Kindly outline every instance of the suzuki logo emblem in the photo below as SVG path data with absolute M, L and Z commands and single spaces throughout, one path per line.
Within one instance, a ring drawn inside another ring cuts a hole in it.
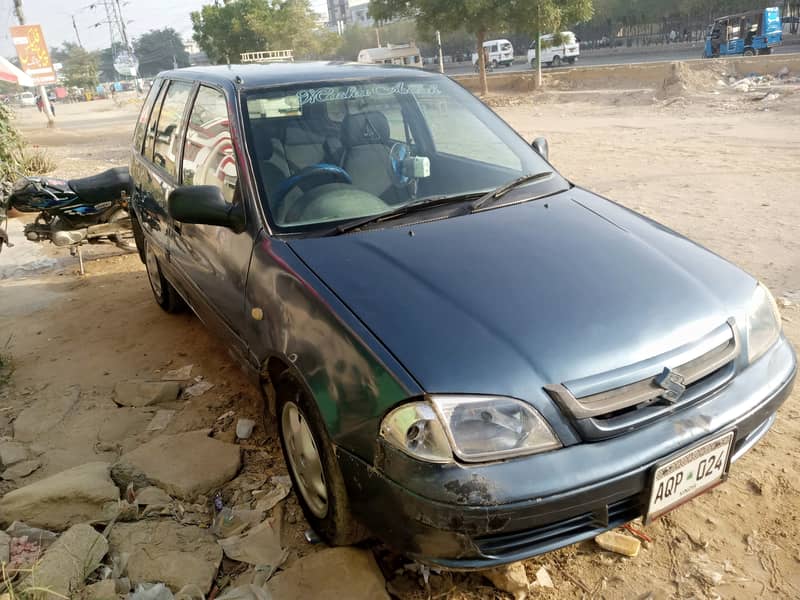
M 654 379 L 654 383 L 665 391 L 661 396 L 663 399 L 671 403 L 677 402 L 686 390 L 686 386 L 684 382 L 684 377 L 680 374 L 665 367 L 661 374 Z

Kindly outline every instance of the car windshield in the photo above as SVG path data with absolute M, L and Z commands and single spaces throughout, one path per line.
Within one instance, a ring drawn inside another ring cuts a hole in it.
M 272 226 L 278 231 L 288 233 L 330 228 L 332 224 L 388 213 L 408 204 L 452 197 L 454 202 L 469 196 L 484 193 L 524 175 L 553 170 L 535 151 L 495 114 L 463 88 L 445 78 L 406 76 L 342 84 L 297 86 L 248 92 L 245 102 L 249 143 Z

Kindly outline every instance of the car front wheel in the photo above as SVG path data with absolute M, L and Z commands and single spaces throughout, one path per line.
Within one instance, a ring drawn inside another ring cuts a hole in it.
M 351 515 L 345 484 L 334 451 L 318 409 L 294 383 L 286 381 L 280 384 L 276 391 L 279 434 L 284 455 L 297 496 L 306 518 L 313 529 L 330 545 L 350 545 L 367 538 L 367 532 Z

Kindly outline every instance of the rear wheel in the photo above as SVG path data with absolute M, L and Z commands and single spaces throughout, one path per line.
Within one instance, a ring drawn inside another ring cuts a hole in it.
M 162 309 L 169 313 L 181 312 L 185 305 L 182 299 L 171 284 L 168 282 L 161 272 L 158 260 L 153 250 L 149 241 L 145 238 L 144 243 L 144 249 L 146 270 L 155 301 Z
M 366 529 L 357 522 L 350 511 L 349 500 L 341 471 L 319 411 L 313 400 L 290 381 L 283 381 L 276 390 L 279 434 L 284 455 L 297 496 L 306 518 L 313 529 L 330 545 L 349 545 L 364 540 L 368 535 Z
M 560 67 L 562 62 L 560 56 L 557 55 L 553 57 L 552 64 L 553 67 Z
M 497 69 L 498 67 L 498 62 L 496 59 L 491 61 L 491 65 L 493 69 Z
M 753 48 L 746 48 L 744 51 L 744 56 L 754 56 L 755 54 L 755 52 Z

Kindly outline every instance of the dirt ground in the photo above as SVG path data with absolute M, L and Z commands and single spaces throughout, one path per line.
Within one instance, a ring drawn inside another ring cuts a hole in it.
M 540 94 L 523 97 L 493 96 L 487 101 L 527 139 L 542 135 L 549 139 L 553 164 L 572 180 L 668 225 L 734 262 L 764 281 L 783 300 L 784 329 L 795 346 L 800 345 L 800 181 L 800 89 L 783 85 L 773 97 L 728 91 L 687 93 L 664 99 L 650 89 L 620 93 Z M 8 433 L 10 418 L 46 387 L 80 385 L 88 401 L 65 421 L 54 438 L 43 442 L 42 467 L 22 482 L 26 483 L 86 461 L 112 458 L 118 450 L 91 437 L 93 411 L 107 403 L 115 381 L 151 375 L 188 364 L 216 386 L 211 392 L 180 404 L 166 432 L 178 432 L 212 426 L 225 411 L 258 418 L 255 440 L 245 447 L 244 471 L 286 473 L 272 426 L 264 421 L 259 391 L 246 384 L 226 352 L 192 315 L 167 316 L 153 302 L 143 267 L 136 256 L 105 249 L 88 261 L 86 277 L 77 276 L 74 258 L 21 241 L 13 254 L 0 254 L 0 351 L 12 356 L 14 369 L 9 386 L 1 394 L 0 433 Z M 652 539 L 635 559 L 602 552 L 591 540 L 526 562 L 530 579 L 544 565 L 553 579 L 554 589 L 532 588 L 534 598 L 800 598 L 800 390 L 796 390 L 783 407 L 773 429 L 759 445 L 733 466 L 729 482 L 643 529 Z M 48 149 L 65 177 L 89 174 L 126 161 L 126 148 L 136 111 L 133 104 L 116 108 L 109 102 L 59 106 L 59 129 L 47 131 L 39 114 L 27 110 L 19 121 L 30 141 Z M 390 592 L 401 599 L 510 598 L 479 574 L 432 573 L 426 585 L 420 576 L 402 567 L 408 562 L 376 546 Z M 305 528 L 296 502 L 290 499 L 284 516 L 288 524 L 285 540 L 296 557 L 317 550 L 301 537 Z M 119 431 L 119 445 L 124 450 L 142 439 Z M 0 492 L 19 484 L 2 482 Z

